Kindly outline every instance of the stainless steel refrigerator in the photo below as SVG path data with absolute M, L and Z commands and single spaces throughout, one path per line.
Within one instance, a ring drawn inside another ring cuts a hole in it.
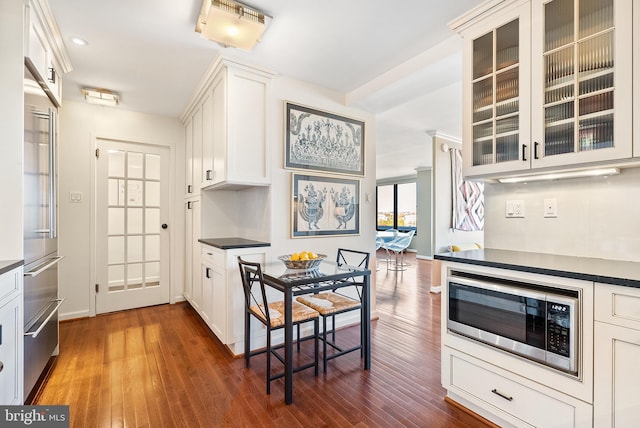
M 57 250 L 57 197 L 56 162 L 57 110 L 34 75 L 25 66 L 24 87 L 24 176 L 23 180 L 24 220 L 24 332 L 24 398 L 27 403 L 37 391 L 39 380 L 52 360 L 58 352 L 58 311 L 62 302 L 58 297 L 58 263 L 61 259 Z

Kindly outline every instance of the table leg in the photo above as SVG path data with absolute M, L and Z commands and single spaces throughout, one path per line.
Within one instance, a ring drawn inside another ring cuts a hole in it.
M 285 326 L 284 330 L 285 336 L 285 404 L 292 404 L 293 374 L 293 335 L 292 312 L 292 292 L 284 292 L 285 318 Z
M 364 369 L 369 371 L 371 363 L 371 339 L 370 316 L 370 276 L 366 275 L 364 278 L 364 283 L 362 299 L 363 299 L 362 316 L 363 335 L 364 355 Z

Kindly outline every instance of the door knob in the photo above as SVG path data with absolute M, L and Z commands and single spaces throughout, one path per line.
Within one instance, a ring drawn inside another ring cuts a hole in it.
M 167 229 L 168 227 L 169 226 L 165 223 L 164 223 L 161 225 L 162 229 Z

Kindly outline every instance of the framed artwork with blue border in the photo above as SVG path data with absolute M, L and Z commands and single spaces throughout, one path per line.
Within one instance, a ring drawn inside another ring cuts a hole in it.
M 360 182 L 356 179 L 350 179 L 322 176 L 294 174 L 292 176 L 292 237 L 310 237 L 352 235 L 359 235 L 359 220 Z
M 300 169 L 325 173 L 333 173 L 364 176 L 365 166 L 365 122 L 307 107 L 285 102 L 286 110 L 285 114 L 286 126 L 285 168 L 294 169 Z

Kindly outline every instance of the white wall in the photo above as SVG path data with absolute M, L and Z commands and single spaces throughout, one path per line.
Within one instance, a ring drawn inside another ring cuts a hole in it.
M 433 220 L 434 224 L 433 235 L 434 244 L 433 249 L 434 254 L 440 253 L 448 251 L 447 247 L 451 244 L 478 243 L 483 244 L 487 220 L 485 214 L 485 231 L 475 231 L 471 232 L 452 229 L 452 192 L 451 169 L 451 160 L 449 151 L 445 152 L 442 151 L 442 145 L 447 144 L 450 149 L 456 148 L 461 149 L 461 143 L 449 137 L 436 134 L 433 137 L 433 156 L 434 198 L 433 206 L 434 211 Z M 486 205 L 486 195 L 485 197 L 485 207 Z
M 417 217 L 416 221 L 418 233 L 412 240 L 412 245 L 417 252 L 416 257 L 431 259 L 433 255 L 432 244 L 432 231 L 433 227 L 432 218 L 433 213 L 432 204 L 433 187 L 432 172 L 432 168 L 420 168 L 417 173 L 416 185 L 417 197 L 417 207 L 416 211 Z
M 622 170 L 621 175 L 604 178 L 585 178 L 523 184 L 485 184 L 485 243 L 488 248 L 493 248 L 632 261 L 640 262 L 640 168 Z M 505 218 L 505 202 L 509 199 L 522 199 L 525 204 L 525 218 Z M 543 218 L 543 201 L 547 198 L 557 198 L 558 218 Z
M 376 182 L 375 147 L 376 143 L 375 122 L 373 115 L 357 109 L 345 107 L 343 95 L 293 79 L 278 75 L 273 82 L 273 110 L 274 124 L 271 128 L 272 136 L 272 174 L 270 204 L 271 202 L 271 254 L 277 255 L 308 250 L 329 255 L 333 259 L 339 247 L 369 251 L 372 255 L 371 259 L 374 263 L 376 226 L 375 199 Z M 291 239 L 292 170 L 284 170 L 285 122 L 284 100 L 365 121 L 365 177 L 350 177 L 360 179 L 360 236 L 347 236 Z M 375 265 L 372 270 L 372 296 L 375 295 Z M 375 304 L 372 304 L 372 314 L 375 314 Z
M 19 260 L 23 258 L 23 207 L 22 191 L 23 169 L 23 116 L 24 112 L 23 89 L 24 63 L 23 42 L 23 1 L 0 1 L 0 76 L 0 201 L 0 260 Z
M 172 160 L 170 181 L 173 189 L 170 204 L 172 208 L 170 227 L 171 241 L 171 273 L 172 299 L 182 295 L 184 228 L 182 211 L 184 180 L 184 130 L 178 119 L 137 113 L 116 108 L 104 107 L 65 101 L 60 113 L 58 156 L 59 166 L 59 253 L 66 258 L 61 262 L 59 272 L 60 296 L 68 298 L 61 308 L 61 318 L 66 319 L 92 315 L 94 307 L 92 298 L 95 280 L 93 276 L 94 244 L 91 240 L 94 190 L 95 146 L 97 138 L 111 139 L 130 142 L 169 146 Z M 83 196 L 82 203 L 70 203 L 69 192 L 81 192 Z

